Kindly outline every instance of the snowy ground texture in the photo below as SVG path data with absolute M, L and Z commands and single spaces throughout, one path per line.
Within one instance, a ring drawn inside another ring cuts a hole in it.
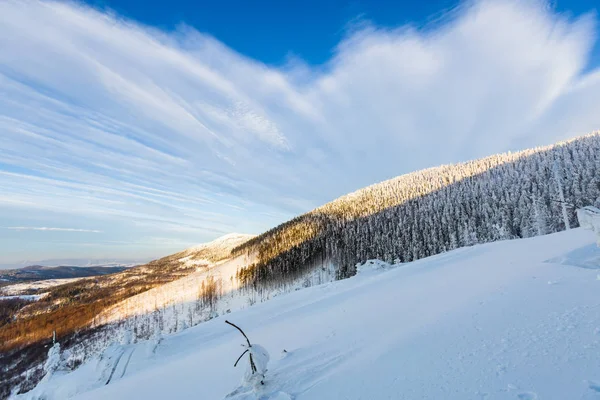
M 224 399 L 233 392 L 229 399 L 486 399 L 555 399 L 559 400 L 600 399 L 600 277 L 589 261 L 576 259 L 590 255 L 589 246 L 596 240 L 592 232 L 576 229 L 542 237 L 481 245 L 457 250 L 393 268 L 377 262 L 361 269 L 356 277 L 294 292 L 212 320 L 174 335 L 132 345 L 115 345 L 108 349 L 101 359 L 93 360 L 72 373 L 56 372 L 25 398 L 65 399 L 72 396 L 78 399 Z M 264 385 L 237 389 L 243 378 L 248 360 L 243 358 L 236 369 L 232 365 L 242 352 L 245 341 L 240 333 L 224 322 L 226 318 L 242 327 L 252 343 L 259 343 L 271 354 Z
M 86 278 L 80 278 L 52 279 L 31 282 L 19 283 L 13 284 L 0 288 L 0 295 L 11 296 L 25 295 L 29 292 L 33 290 L 45 290 L 57 286 L 78 281 Z

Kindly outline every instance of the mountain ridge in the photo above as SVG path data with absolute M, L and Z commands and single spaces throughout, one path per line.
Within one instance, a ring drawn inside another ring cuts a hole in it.
M 503 153 L 461 163 L 443 165 L 409 173 L 363 188 L 334 200 L 269 230 L 234 249 L 234 254 L 256 253 L 257 264 L 240 272 L 247 285 L 270 284 L 272 280 L 303 273 L 303 266 L 329 259 L 338 264 L 342 278 L 354 274 L 354 265 L 370 258 L 379 258 L 389 262 L 394 260 L 409 261 L 470 244 L 550 233 L 565 228 L 558 187 L 564 188 L 566 200 L 577 208 L 597 202 L 600 197 L 600 132 L 595 132 L 549 145 L 520 151 Z M 573 211 L 568 214 L 570 224 L 578 225 Z M 434 237 L 425 238 L 423 232 L 434 232 Z M 407 229 L 400 229 L 398 224 L 403 224 Z
M 31 265 L 26 267 L 15 269 L 0 270 L 0 287 L 21 283 L 55 279 L 68 279 L 90 277 L 95 276 L 112 274 L 124 271 L 128 267 L 124 266 L 96 266 L 90 267 L 66 266 L 51 266 Z

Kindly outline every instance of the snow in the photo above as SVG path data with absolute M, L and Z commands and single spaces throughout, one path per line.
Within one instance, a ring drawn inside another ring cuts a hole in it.
M 299 289 L 333 281 L 336 275 L 334 267 L 329 263 L 318 265 L 310 273 L 282 288 L 263 291 L 259 294 L 238 291 L 239 283 L 235 276 L 238 270 L 255 262 L 255 257 L 251 255 L 242 255 L 214 264 L 211 268 L 198 271 L 175 281 L 165 284 L 129 298 L 111 307 L 95 318 L 95 324 L 100 325 L 118 321 L 125 318 L 147 314 L 155 310 L 162 310 L 164 317 L 163 331 L 169 333 L 179 331 L 182 320 L 181 315 L 193 320 L 187 325 L 194 325 L 214 316 L 245 308 L 257 302 L 262 302 L 282 294 Z M 198 314 L 197 302 L 200 286 L 210 277 L 219 285 L 222 296 L 212 309 Z
M 397 265 L 387 263 L 380 260 L 375 259 L 373 260 L 368 260 L 364 263 L 356 265 L 356 269 L 358 274 L 364 274 L 369 272 L 376 271 L 384 269 L 392 268 Z
M 593 243 L 590 245 L 575 249 L 572 251 L 558 257 L 557 257 L 547 261 L 551 263 L 570 265 L 590 269 L 600 269 L 600 247 Z
M 243 345 L 248 351 L 245 356 L 247 360 L 245 372 L 240 386 L 226 396 L 226 398 L 240 400 L 245 399 L 249 400 L 263 397 L 265 395 L 269 396 L 269 388 L 264 386 L 266 377 L 268 363 L 270 359 L 269 353 L 263 346 L 253 343 L 250 347 Z M 252 358 L 252 364 L 250 361 L 250 354 Z
M 249 349 L 249 354 L 251 354 L 256 370 L 254 374 L 250 368 L 246 368 L 246 377 L 244 382 L 251 382 L 252 378 L 251 376 L 256 374 L 262 376 L 266 374 L 267 370 L 267 366 L 270 359 L 270 356 L 268 352 L 263 346 L 257 344 L 253 344 Z
M 220 260 L 222 261 L 228 259 L 232 249 L 255 237 L 255 235 L 234 233 L 231 233 L 220 237 L 210 242 L 203 243 L 189 248 L 181 252 L 183 256 L 177 260 L 186 267 L 206 268 L 210 268 L 220 263 L 215 261 Z
M 43 294 L 31 295 L 18 295 L 4 296 L 0 296 L 0 301 L 5 300 L 19 299 L 24 300 L 31 301 L 35 301 L 39 300 L 47 295 L 49 293 L 41 293 Z
M 46 280 L 38 281 L 22 283 L 18 283 L 10 285 L 0 288 L 0 294 L 7 295 L 19 295 L 34 290 L 45 290 L 55 286 L 58 286 L 63 284 L 75 282 L 79 280 L 86 279 L 84 276 L 79 278 L 52 279 Z
M 234 247 L 243 243 L 255 237 L 256 235 L 235 233 L 231 233 L 220 237 L 210 242 L 200 244 L 196 246 L 189 248 L 184 251 L 187 253 L 194 253 L 204 249 L 210 249 L 216 252 L 219 250 L 230 250 Z
M 44 371 L 46 374 L 44 377 L 45 380 L 49 380 L 60 364 L 60 343 L 55 343 L 50 349 L 46 360 L 44 366 Z
M 598 239 L 597 242 L 600 247 L 600 209 L 592 206 L 587 206 L 577 210 L 578 221 L 581 227 L 585 229 L 591 230 L 596 233 Z
M 583 229 L 571 230 L 541 237 L 471 246 L 396 267 L 365 268 L 355 277 L 295 291 L 227 315 L 227 319 L 241 327 L 253 343 L 261 343 L 271 356 L 264 382 L 257 390 L 238 390 L 245 371 L 232 365 L 242 351 L 240 334 L 219 317 L 172 335 L 136 344 L 116 344 L 72 373 L 57 371 L 35 391 L 49 400 L 74 398 L 83 400 L 196 398 L 201 399 L 245 399 L 250 400 L 303 399 L 549 399 L 592 400 L 600 397 L 600 296 L 597 270 L 577 267 L 577 254 L 587 257 L 586 252 L 576 252 L 594 243 L 593 234 Z M 106 385 L 107 371 L 113 371 L 110 383 Z
M 178 259 L 178 262 L 182 263 L 185 267 L 207 267 L 213 265 L 214 263 L 209 260 L 205 259 L 193 259 L 193 255 L 188 255 L 188 256 Z
M 179 306 L 178 312 L 182 315 L 188 315 L 188 309 L 195 307 L 194 303 L 198 297 L 198 292 L 202 282 L 211 277 L 220 282 L 223 293 L 232 293 L 237 287 L 237 280 L 232 279 L 239 268 L 253 262 L 253 257 L 240 256 L 218 264 L 207 270 L 198 271 L 178 280 L 165 284 L 124 300 L 109 309 L 96 318 L 96 324 L 100 325 L 121 320 L 127 317 L 148 313 L 158 308 L 164 308 L 168 312 L 172 312 L 168 307 L 175 305 Z M 231 297 L 225 296 L 220 302 L 219 312 L 223 313 L 225 309 L 240 308 L 244 305 L 245 299 L 240 304 L 240 299 L 233 299 L 233 303 Z

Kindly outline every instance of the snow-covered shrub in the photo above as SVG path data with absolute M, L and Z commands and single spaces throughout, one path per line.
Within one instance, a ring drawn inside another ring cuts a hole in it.
M 270 359 L 270 356 L 268 352 L 264 347 L 257 344 L 253 344 L 248 348 L 248 357 L 249 361 L 243 378 L 242 385 L 256 388 L 257 387 L 264 383 L 265 376 L 267 371 L 267 366 Z
M 246 340 L 247 344 L 242 346 L 246 349 L 235 362 L 234 368 L 238 363 L 247 353 L 248 357 L 248 361 L 247 368 L 242 381 L 242 387 L 258 388 L 259 386 L 264 384 L 265 375 L 267 371 L 267 366 L 270 359 L 268 351 L 263 347 L 257 344 L 251 344 L 248 338 L 241 328 L 234 324 L 226 320 L 225 322 L 239 330 Z
M 581 227 L 592 231 L 596 233 L 598 240 L 598 244 L 600 247 L 600 209 L 592 206 L 587 206 L 577 210 L 577 215 L 578 221 Z

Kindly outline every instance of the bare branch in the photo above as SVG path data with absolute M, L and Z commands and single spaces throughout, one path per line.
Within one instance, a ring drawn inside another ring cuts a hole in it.
M 236 361 L 234 365 L 234 367 L 236 367 L 238 363 L 245 353 L 246 354 L 249 350 L 250 349 L 246 349 L 239 357 Z
M 240 328 L 236 325 L 232 323 L 227 320 L 225 322 L 230 325 L 234 327 L 239 330 L 246 339 L 248 344 L 248 347 L 251 347 L 251 344 L 248 338 L 244 332 L 243 332 L 241 328 Z
M 257 370 L 257 369 L 253 360 L 252 354 L 250 352 L 249 357 L 252 371 L 253 375 Z

